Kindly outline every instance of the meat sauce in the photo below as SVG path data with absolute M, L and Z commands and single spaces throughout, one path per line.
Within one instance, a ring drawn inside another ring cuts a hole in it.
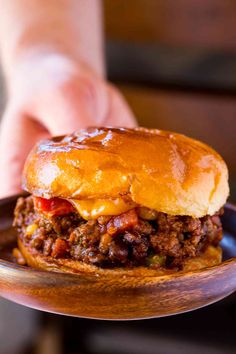
M 219 215 L 222 211 L 212 216 L 207 216 L 198 219 L 187 216 L 174 216 L 138 207 L 132 209 L 118 215 L 108 216 L 101 216 L 96 219 L 84 220 L 69 201 L 58 198 L 47 199 L 31 196 L 26 198 L 19 198 L 16 206 L 14 223 L 24 244 L 46 256 L 57 258 L 69 258 L 102 267 L 130 267 L 142 265 L 154 267 L 181 268 L 184 260 L 199 255 L 210 244 L 217 246 L 222 237 L 222 228 Z

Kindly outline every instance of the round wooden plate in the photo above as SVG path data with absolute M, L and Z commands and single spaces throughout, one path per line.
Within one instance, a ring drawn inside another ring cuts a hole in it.
M 224 238 L 222 242 L 224 261 L 219 265 L 196 271 L 156 277 L 114 277 L 114 279 L 96 276 L 90 276 L 48 272 L 41 271 L 15 264 L 11 257 L 11 251 L 16 241 L 16 234 L 11 227 L 13 211 L 17 196 L 0 201 L 0 295 L 8 299 L 26 306 L 45 311 L 67 315 L 90 318 L 120 320 L 129 319 L 140 319 L 166 316 L 193 310 L 207 305 L 224 298 L 236 290 L 236 207 L 230 204 L 226 205 L 223 221 L 224 231 Z

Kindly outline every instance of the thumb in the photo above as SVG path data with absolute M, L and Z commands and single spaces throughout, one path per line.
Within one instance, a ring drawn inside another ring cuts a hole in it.
M 110 84 L 108 88 L 110 97 L 109 104 L 109 111 L 108 109 L 109 114 L 107 115 L 106 120 L 103 124 L 110 126 L 124 127 L 131 128 L 137 126 L 137 122 L 130 108 L 122 95 L 116 88 L 111 85 Z
M 40 102 L 40 111 L 35 112 L 41 123 L 47 128 L 51 135 L 62 135 L 73 132 L 78 129 L 84 128 L 95 125 L 102 125 L 107 112 L 107 93 L 104 89 L 103 85 L 94 83 L 80 81 L 79 83 L 77 82 L 67 83 L 60 87 L 54 96 L 47 95 L 45 103 Z
M 0 132 L 0 197 L 5 197 L 17 193 L 21 190 L 21 176 L 25 160 L 29 152 L 35 143 L 40 139 L 48 137 L 49 135 L 46 129 L 33 119 L 22 114 L 15 113 L 9 109 L 7 109 L 2 120 Z

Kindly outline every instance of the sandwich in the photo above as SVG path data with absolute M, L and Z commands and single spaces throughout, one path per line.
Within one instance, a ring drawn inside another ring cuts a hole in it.
M 229 192 L 227 167 L 220 155 L 206 144 L 180 134 L 154 129 L 139 128 L 133 129 L 101 127 L 78 131 L 70 135 L 57 137 L 39 142 L 30 153 L 25 163 L 22 181 L 23 187 L 30 195 L 18 199 L 15 211 L 14 225 L 17 229 L 18 247 L 14 252 L 16 258 L 35 268 L 60 272 L 113 275 L 160 275 L 183 271 L 190 271 L 219 264 L 222 259 L 222 252 L 219 245 L 222 238 L 222 225 L 220 220 Z

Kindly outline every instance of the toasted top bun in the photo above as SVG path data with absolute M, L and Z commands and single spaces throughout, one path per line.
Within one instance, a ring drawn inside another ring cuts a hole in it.
M 59 197 L 70 199 L 105 199 L 125 198 L 145 207 L 173 215 L 188 215 L 194 217 L 201 217 L 208 214 L 212 215 L 220 209 L 225 203 L 229 193 L 227 168 L 225 163 L 218 153 L 207 145 L 183 135 L 159 130 L 140 128 L 135 129 L 113 128 L 91 128 L 87 130 L 82 130 L 70 135 L 40 142 L 29 155 L 24 168 L 23 177 L 23 188 L 34 195 L 46 198 Z

